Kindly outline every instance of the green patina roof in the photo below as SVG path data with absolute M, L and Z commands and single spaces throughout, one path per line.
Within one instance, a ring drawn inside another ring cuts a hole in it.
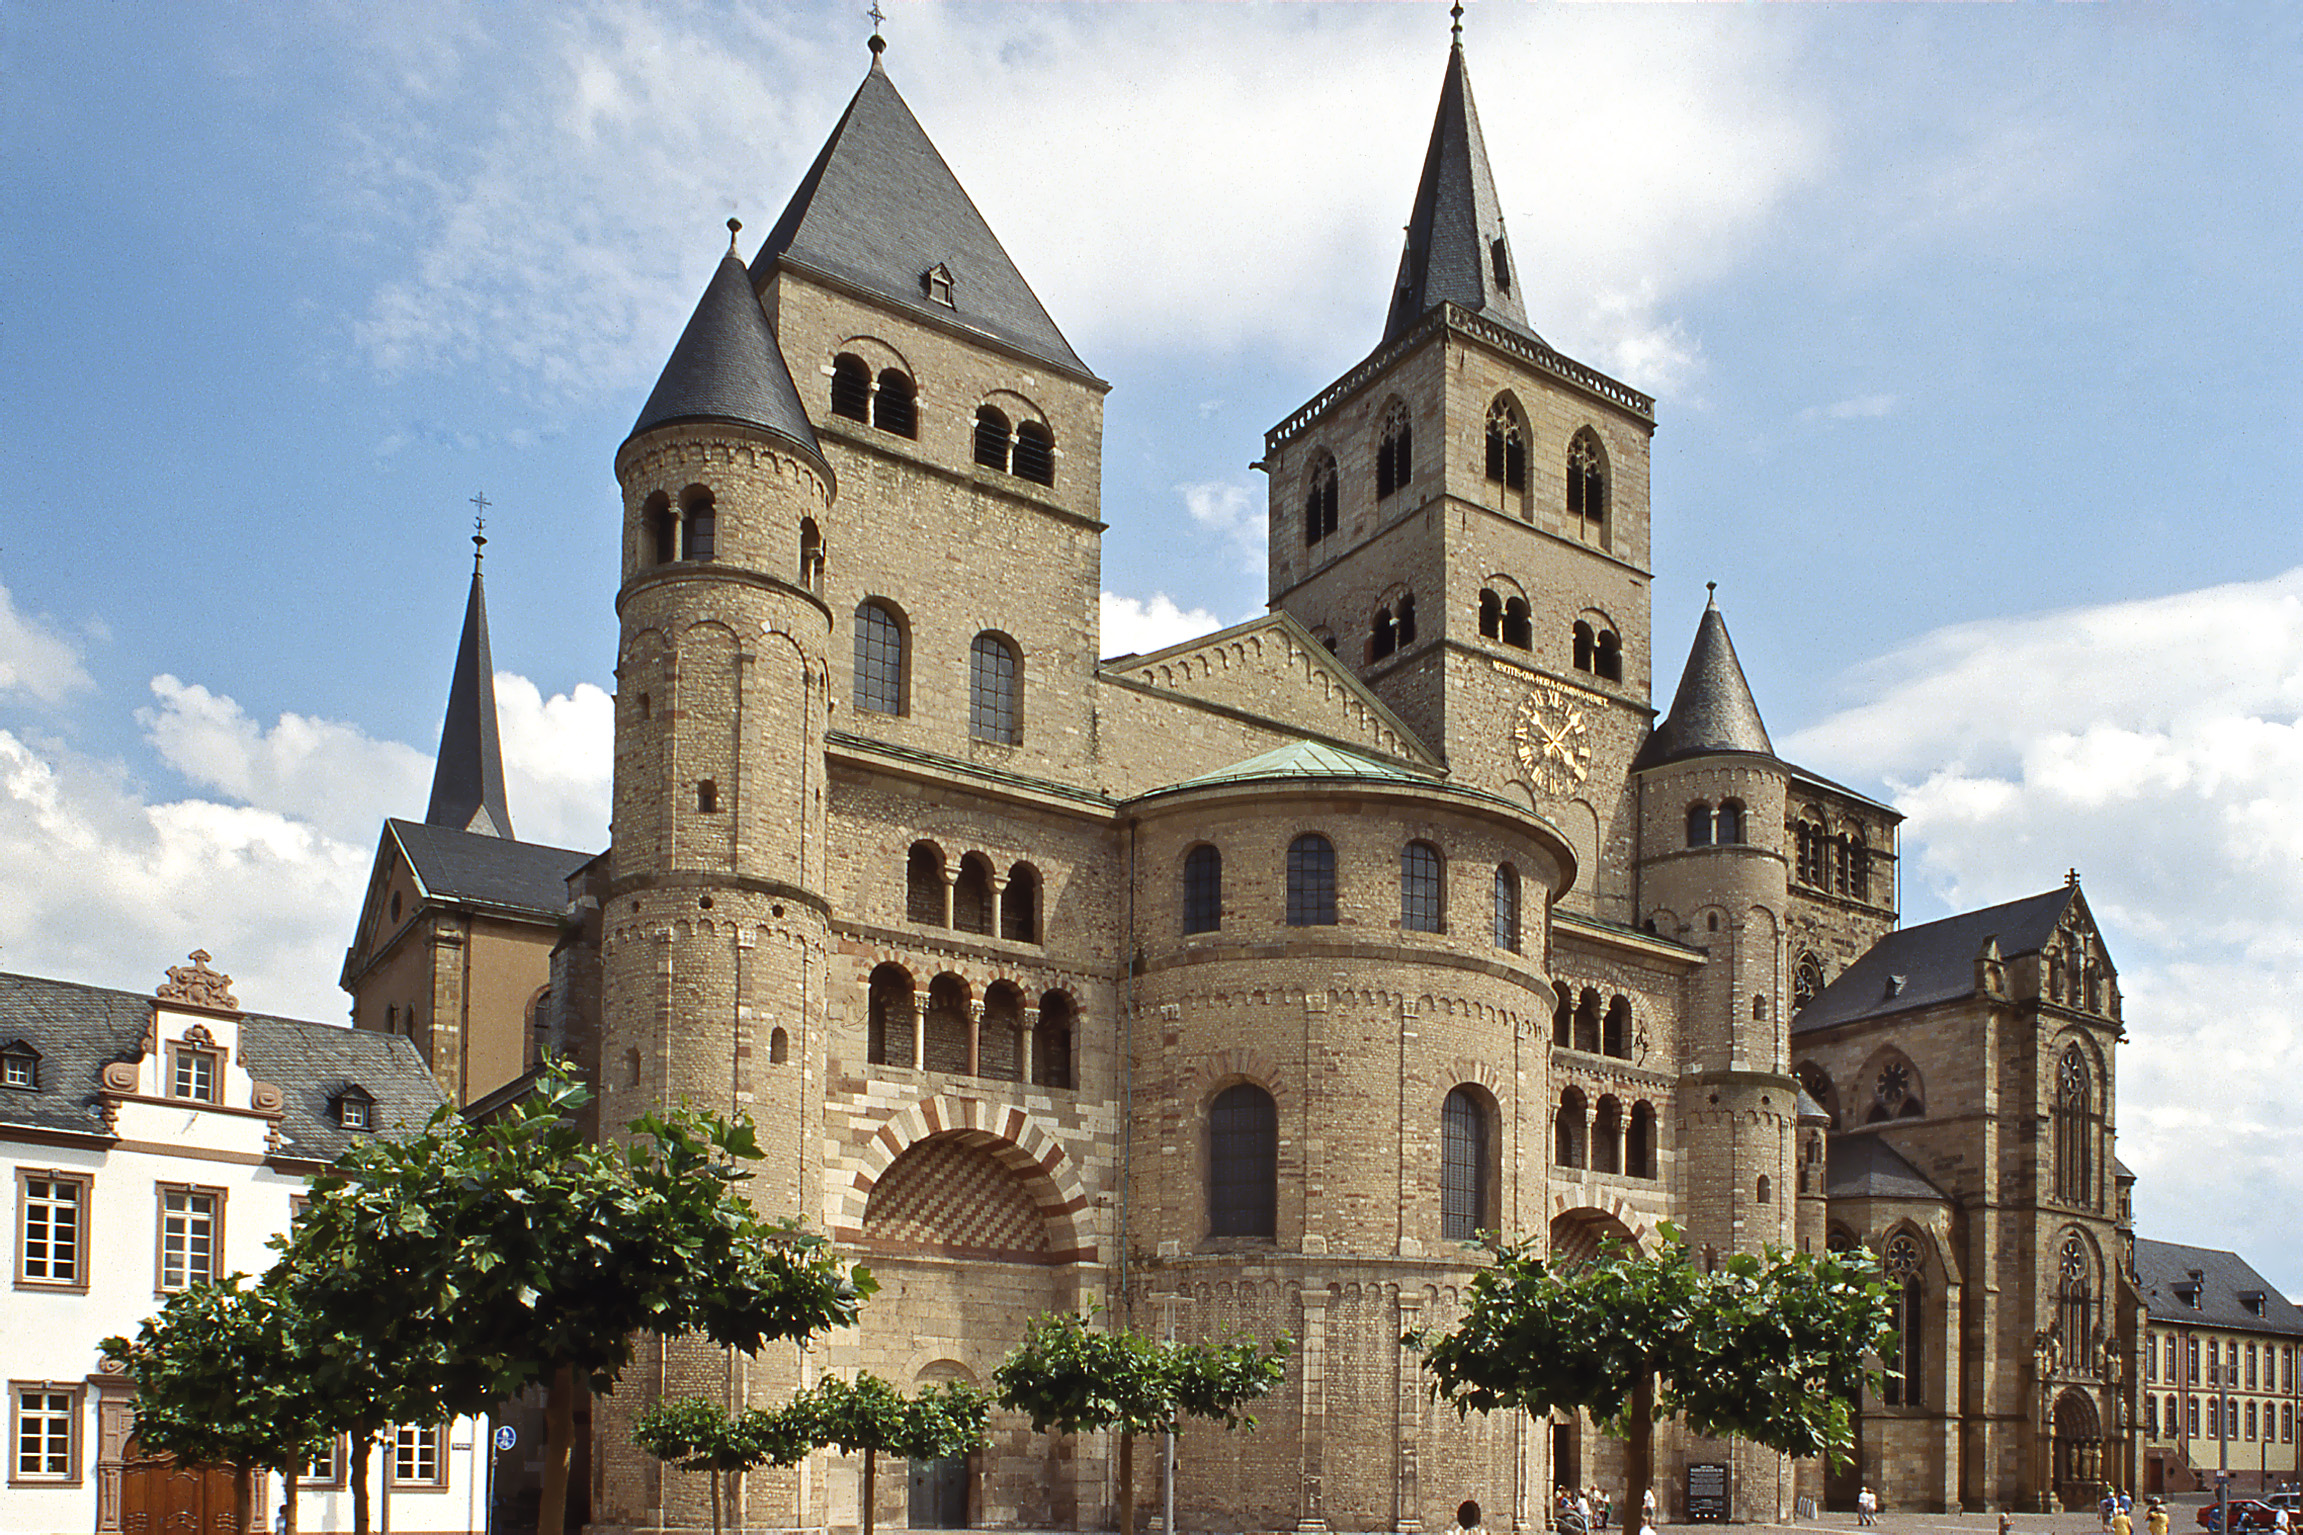
M 1348 750 L 1311 741 L 1297 741 L 1190 779 L 1164 786 L 1162 792 L 1271 779 L 1376 780 L 1430 788 L 1439 782 L 1427 775 Z

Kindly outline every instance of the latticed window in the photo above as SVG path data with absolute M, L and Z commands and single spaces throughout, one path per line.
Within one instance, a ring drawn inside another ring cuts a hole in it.
M 27 1175 L 22 1178 L 22 1205 L 20 1277 L 28 1283 L 69 1285 L 87 1282 L 82 1249 L 87 1186 L 79 1179 Z
M 1567 509 L 1570 517 L 1578 519 L 1588 527 L 1595 527 L 1603 522 L 1607 514 L 1607 495 L 1604 456 L 1597 438 L 1588 428 L 1577 433 L 1570 445 L 1567 464 Z
M 1427 843 L 1409 843 L 1403 851 L 1401 867 L 1401 924 L 1405 930 L 1437 933 L 1443 930 L 1441 862 L 1439 853 Z
M 1508 401 L 1500 398 L 1491 404 L 1486 419 L 1486 478 L 1511 491 L 1524 491 L 1526 480 L 1526 429 Z
M 1277 1135 L 1276 1105 L 1267 1091 L 1243 1082 L 1227 1089 L 1216 1097 L 1210 1109 L 1209 1182 L 1210 1233 L 1215 1236 L 1273 1237 L 1276 1233 Z
M 855 668 L 854 703 L 858 709 L 900 715 L 904 709 L 904 634 L 895 614 L 878 601 L 866 601 L 857 608 L 855 616 Z
M 2075 1043 L 2064 1051 L 2058 1066 L 2056 1108 L 2056 1198 L 2071 1204 L 2090 1205 L 2094 1203 L 2094 1100 L 2090 1069 L 2084 1053 Z
M 1220 851 L 1214 845 L 1200 844 L 1186 855 L 1183 872 L 1183 932 L 1188 933 L 1212 932 L 1220 929 L 1222 904 L 1222 863 Z
M 75 1478 L 74 1431 L 77 1415 L 77 1396 L 74 1391 L 29 1385 L 15 1390 L 15 1453 L 11 1468 L 11 1481 L 63 1481 Z
M 1917 1407 L 1923 1405 L 1921 1387 L 1924 1358 L 1923 1306 L 1924 1298 L 1924 1254 L 1917 1240 L 1906 1231 L 1890 1239 L 1883 1256 L 1883 1268 L 1890 1283 L 1897 1287 L 1892 1299 L 1895 1358 L 1884 1362 L 1882 1400 L 1889 1406 Z
M 213 1192 L 184 1189 L 163 1189 L 161 1199 L 160 1289 L 175 1290 L 217 1279 L 219 1196 Z
M 970 734 L 978 740 L 1011 745 L 1020 742 L 1020 678 L 1015 652 L 1007 642 L 994 634 L 978 634 L 971 648 L 970 695 Z
M 1412 473 L 1412 428 L 1409 413 L 1403 402 L 1394 400 L 1386 414 L 1378 454 L 1377 495 L 1380 500 L 1406 485 Z
M 1512 865 L 1502 864 L 1495 870 L 1494 891 L 1494 922 L 1493 939 L 1495 946 L 1513 952 L 1520 952 L 1522 947 L 1520 901 L 1521 891 L 1518 873 Z
M 1707 804 L 1699 802 L 1690 806 L 1687 813 L 1686 834 L 1686 845 L 1691 848 L 1699 848 L 1713 845 L 1713 817 L 1711 807 Z
M 2068 1363 L 2087 1358 L 2093 1335 L 2094 1309 L 2091 1258 L 2085 1243 L 2077 1234 L 2066 1238 L 2059 1255 L 2059 1327 L 2064 1357 Z
M 1010 424 L 1004 413 L 988 405 L 978 407 L 974 428 L 974 459 L 977 464 L 1005 472 L 1008 468 L 1011 436 Z
M 1336 921 L 1336 876 L 1334 848 L 1324 837 L 1314 833 L 1300 836 L 1291 843 L 1287 855 L 1286 923 L 1290 926 L 1334 925 Z
M 402 1425 L 395 1429 L 393 1481 L 400 1484 L 438 1484 L 444 1480 L 441 1450 L 442 1433 L 438 1426 L 425 1427 Z
M 1730 799 L 1722 802 L 1718 808 L 1715 820 L 1715 842 L 1721 845 L 1741 844 L 1744 840 L 1744 807 L 1741 801 Z
M 1449 1240 L 1473 1240 L 1486 1217 L 1488 1114 L 1475 1094 L 1460 1086 L 1449 1093 L 1443 1105 L 1442 1144 L 1442 1236 Z
M 872 375 L 868 366 L 862 359 L 851 354 L 843 354 L 835 360 L 831 387 L 830 404 L 833 415 L 861 422 L 869 420 L 872 394 Z
M 1052 485 L 1054 476 L 1054 447 L 1051 434 L 1045 424 L 1026 420 L 1017 426 L 1013 457 L 1013 471 L 1018 477 L 1042 485 Z
M 1315 546 L 1324 538 L 1336 532 L 1338 524 L 1338 477 L 1333 457 L 1323 453 L 1314 463 L 1308 480 L 1304 506 L 1305 547 Z
M 171 1091 L 173 1096 L 204 1102 L 215 1102 L 217 1097 L 217 1057 L 211 1052 L 182 1047 L 174 1055 Z
M 878 374 L 877 389 L 873 398 L 873 423 L 881 429 L 909 439 L 916 436 L 915 388 L 912 380 L 899 370 L 887 369 Z

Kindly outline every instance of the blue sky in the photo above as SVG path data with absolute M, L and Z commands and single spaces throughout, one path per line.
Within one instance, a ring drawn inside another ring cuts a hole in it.
M 2076 864 L 2124 974 L 2131 1039 L 2121 1058 L 2121 1155 L 2139 1170 L 2145 1234 L 2243 1250 L 2291 1293 L 2303 1293 L 2303 1136 L 2278 1071 L 2303 1057 L 2289 986 L 2303 943 L 2303 551 L 2299 553 L 2303 12 L 2262 6 L 1494 5 L 1466 17 L 1473 80 L 1534 326 L 1556 345 L 1659 396 L 1654 502 L 1658 689 L 1675 678 L 1710 579 L 1785 754 L 1903 806 L 1909 919 L 2045 889 Z M 843 7 L 580 4 L 12 7 L 0 12 L 0 391 L 0 590 L 0 966 L 142 989 L 196 943 L 214 951 L 251 1007 L 340 1017 L 334 978 L 382 815 L 420 814 L 469 570 L 469 496 L 490 498 L 489 597 L 519 830 L 584 848 L 604 840 L 616 502 L 610 460 L 720 252 L 731 213 L 762 235 L 863 73 L 863 21 Z M 889 71 L 1081 354 L 1106 378 L 1107 651 L 1144 647 L 1261 610 L 1261 433 L 1374 344 L 1444 62 L 1447 14 L 1438 5 L 892 5 Z

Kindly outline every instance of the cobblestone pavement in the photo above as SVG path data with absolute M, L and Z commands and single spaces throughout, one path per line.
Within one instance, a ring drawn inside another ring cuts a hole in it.
M 1882 1535 L 1996 1535 L 1999 1516 L 1995 1511 L 1954 1514 L 1883 1510 L 1876 1518 L 1875 1527 Z M 2094 1509 L 2057 1514 L 2010 1513 L 2012 1535 L 2101 1535 L 2102 1528 Z M 2213 1500 L 2210 1494 L 2177 1494 L 2166 1497 L 2170 1515 L 2170 1535 L 2205 1535 L 2197 1519 L 2198 1510 Z M 1776 1525 L 1754 1525 L 1741 1528 L 1792 1531 L 1853 1531 L 1860 1527 L 1854 1512 L 1825 1511 L 1814 1519 Z M 1722 1525 L 1687 1525 L 1662 1526 L 1657 1535 L 1721 1535 Z M 2138 1503 L 2134 1522 L 2136 1535 L 2147 1535 L 2142 1503 Z

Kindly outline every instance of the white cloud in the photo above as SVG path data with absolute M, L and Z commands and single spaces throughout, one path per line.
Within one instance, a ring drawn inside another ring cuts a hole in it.
M 1100 651 L 1106 656 L 1152 653 L 1228 626 L 1208 609 L 1183 609 L 1163 591 L 1143 600 L 1104 591 L 1100 595 L 1101 635 Z
M 2303 569 L 2262 581 L 1937 631 L 1855 674 L 1865 700 L 1789 738 L 1786 752 L 1827 772 L 1880 779 L 1911 818 L 1905 829 L 1905 904 L 1965 909 L 2048 887 L 2075 865 L 2121 970 L 2130 1043 L 2121 1060 L 2122 1157 L 2138 1170 L 2142 1229 L 2160 1238 L 2239 1246 L 2291 1290 L 2303 1290 L 2303 1237 L 2285 1219 L 2254 1214 L 2303 1202 L 2303 1134 L 2285 1086 L 2263 1063 L 2303 1058 L 2290 978 L 2303 955 L 2292 913 L 2303 908 Z M 2230 1191 L 2240 1186 L 2256 1194 L 2236 1209 Z
M 545 699 L 533 681 L 500 671 L 494 679 L 507 786 L 505 794 L 521 839 L 584 851 L 606 847 L 613 774 L 613 699 L 595 684 L 578 684 L 572 692 Z
M 1874 393 L 1839 400 L 1822 407 L 1809 407 L 1800 412 L 1800 421 L 1811 422 L 1819 419 L 1846 420 L 1883 418 L 1892 414 L 1900 402 L 1894 394 Z
M 0 585 L 0 698 L 19 693 L 47 706 L 61 703 L 69 694 L 91 687 L 91 680 L 81 663 L 79 648 L 45 620 L 19 611 L 8 588 Z M 101 628 L 92 631 L 98 639 L 104 636 Z
M 1176 485 L 1192 524 L 1219 536 L 1238 560 L 1241 571 L 1260 576 L 1266 572 L 1268 563 L 1268 503 L 1257 487 L 1222 480 Z

